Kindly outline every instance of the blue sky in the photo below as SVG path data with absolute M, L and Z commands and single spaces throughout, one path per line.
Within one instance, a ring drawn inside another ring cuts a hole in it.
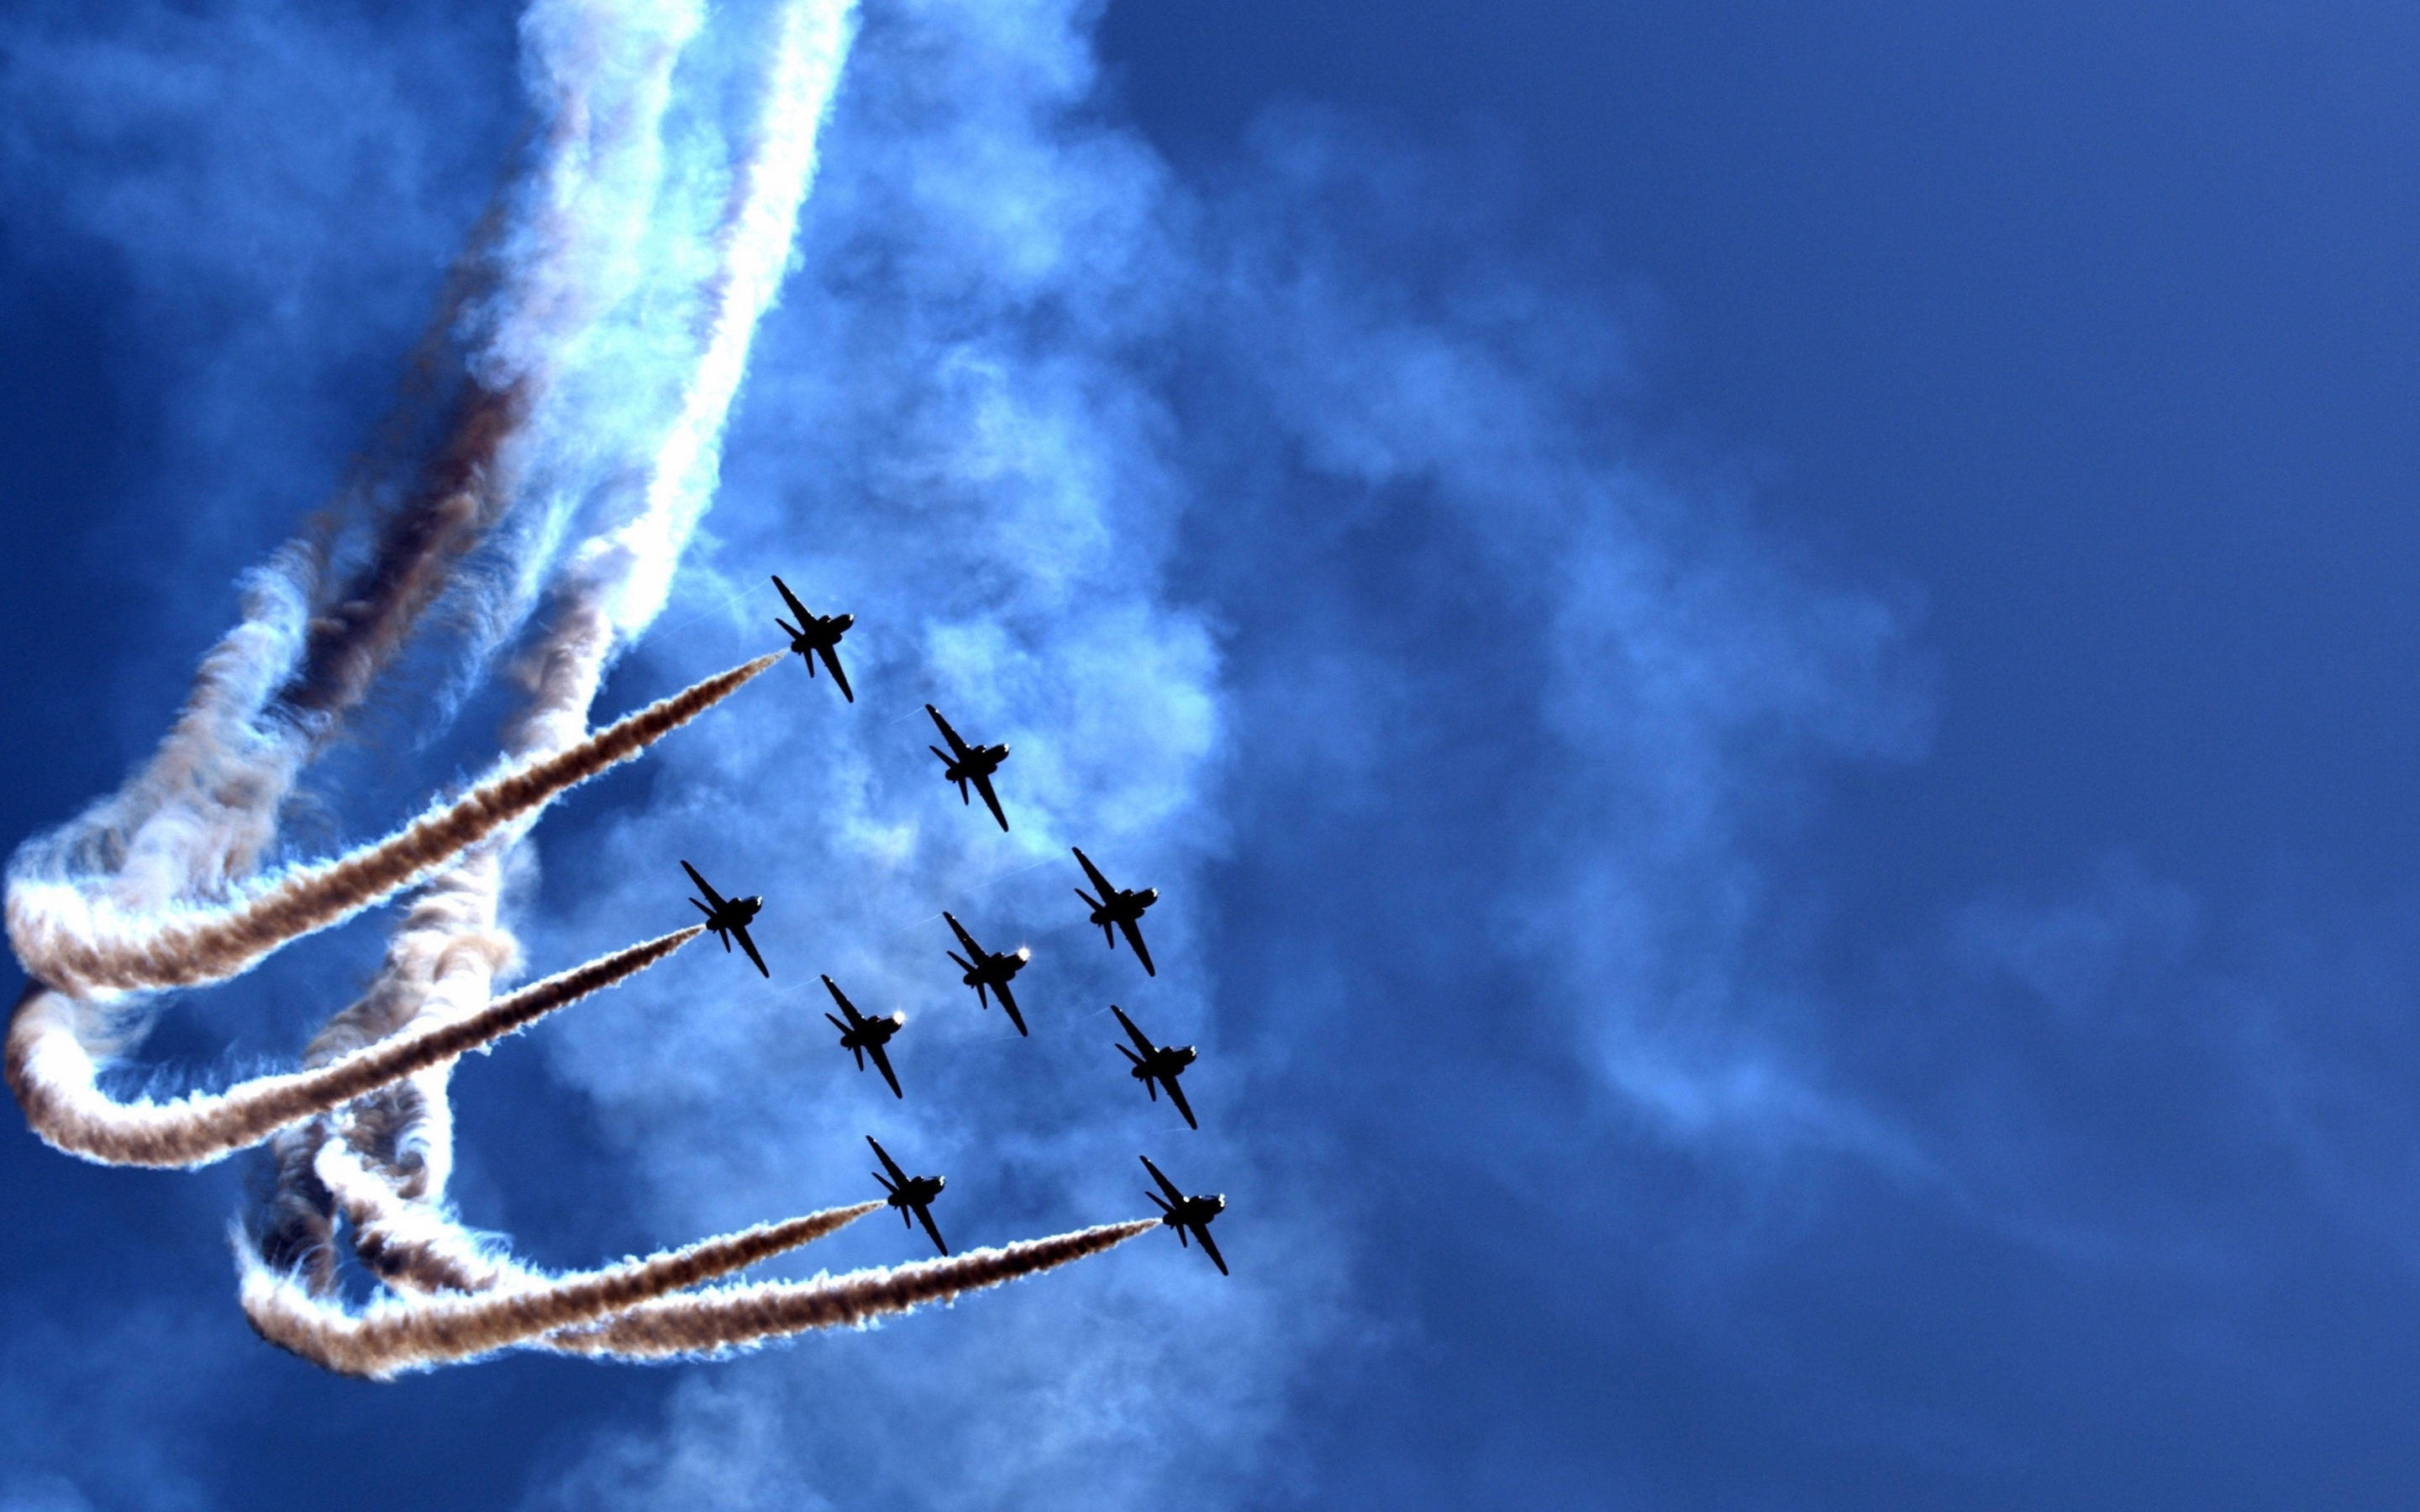
M 378 1387 L 330 1379 L 255 1340 L 234 1305 L 224 1227 L 258 1174 L 105 1171 L 0 1138 L 0 1507 L 213 1508 L 339 1495 L 371 1507 L 1340 1506 L 1831 1507 L 2402 1504 L 2420 1260 L 2413 687 L 2414 109 L 2420 21 L 2391 8 L 1225 5 L 867 4 L 788 287 L 739 404 L 721 498 L 662 622 L 606 690 L 619 709 L 766 646 L 764 571 L 857 612 L 854 709 L 799 677 L 768 682 L 547 820 L 519 916 L 535 964 L 562 963 L 676 918 L 680 853 L 768 895 L 769 987 L 694 954 L 463 1068 L 461 1212 L 566 1267 L 859 1194 L 868 1129 L 947 1168 L 952 1239 L 987 1242 L 1140 1211 L 1135 1150 L 1230 1198 L 1227 1283 L 1163 1238 L 954 1308 L 719 1365 L 625 1371 L 520 1357 Z M 22 733 L 0 801 L 17 836 L 62 822 L 147 752 L 253 565 L 342 475 L 523 125 L 505 8 L 427 5 L 140 7 L 110 24 L 34 4 L 0 22 L 6 147 L 0 625 Z M 218 1081 L 288 1057 L 377 959 L 375 918 L 294 949 L 233 986 L 173 999 L 141 1058 L 163 1085 Z M 376 832 L 492 750 L 493 695 L 451 707 L 425 669 L 382 694 L 287 827 L 296 855 Z M 1034 943 L 1034 1040 L 1008 1043 L 940 971 L 934 907 Z M 1154 983 L 1086 937 L 1052 856 L 1067 841 L 1162 890 Z M 980 829 L 922 764 L 925 697 L 1010 738 L 1015 838 Z M 911 1012 L 896 1108 L 831 1050 L 805 989 L 826 969 Z M 1110 997 L 1202 1050 L 1199 1135 L 1134 1097 L 1108 1046 Z M 887 1263 L 913 1246 L 869 1224 L 802 1266 Z

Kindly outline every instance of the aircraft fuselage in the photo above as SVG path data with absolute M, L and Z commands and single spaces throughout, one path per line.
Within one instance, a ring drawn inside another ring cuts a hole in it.
M 1198 1050 L 1192 1046 L 1160 1048 L 1148 1057 L 1139 1057 L 1130 1069 L 1130 1074 L 1138 1080 L 1148 1082 L 1155 1079 L 1178 1075 L 1198 1058 Z

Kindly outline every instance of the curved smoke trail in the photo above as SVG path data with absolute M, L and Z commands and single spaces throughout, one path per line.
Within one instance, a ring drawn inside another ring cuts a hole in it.
M 252 1079 L 224 1093 L 191 1096 L 162 1103 L 116 1102 L 98 1089 L 96 1065 L 73 1034 L 73 1007 L 50 989 L 31 987 L 11 1020 L 4 1071 L 35 1133 L 55 1148 L 105 1164 L 193 1168 L 257 1144 L 279 1130 L 328 1112 L 496 1041 L 655 964 L 704 931 L 695 925 L 594 960 L 491 1001 L 465 1017 L 431 1022 L 368 1044 L 314 1069 Z
M 271 1272 L 247 1252 L 240 1297 L 247 1316 L 263 1337 L 332 1370 L 383 1379 L 408 1369 L 472 1359 L 734 1273 L 826 1236 L 884 1206 L 878 1199 L 757 1227 L 623 1265 L 531 1285 L 513 1285 L 478 1297 L 380 1301 L 357 1313 L 320 1301 L 290 1278 Z
M 295 869 L 250 889 L 239 903 L 145 918 L 98 901 L 68 885 L 18 883 L 8 895 L 10 943 L 31 976 L 88 1000 L 124 992 L 203 984 L 233 977 L 296 937 L 333 926 L 425 879 L 471 846 L 531 817 L 561 793 L 642 753 L 647 746 L 701 715 L 783 658 L 774 652 L 706 679 L 643 709 L 563 752 L 500 774 L 389 838 L 329 862 Z

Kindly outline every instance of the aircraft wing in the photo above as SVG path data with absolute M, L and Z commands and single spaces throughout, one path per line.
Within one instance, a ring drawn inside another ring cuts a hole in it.
M 853 703 L 853 692 L 836 653 L 836 647 L 825 646 L 819 648 L 822 658 L 846 701 Z
M 1156 1048 L 1117 1004 L 1111 1004 L 1110 1010 L 1135 1043 L 1146 1057 L 1156 1054 Z
M 920 1205 L 915 1208 L 915 1215 L 943 1256 L 948 1256 L 951 1252 L 934 1222 L 927 1207 Z
M 1146 1157 L 1140 1157 L 1143 1165 L 1171 1202 L 1182 1203 L 1186 1196 Z
M 944 911 L 942 916 L 960 942 L 971 955 L 980 959 L 985 953 L 979 945 L 966 929 L 951 913 Z
M 830 977 L 824 975 L 821 980 L 837 1005 L 841 1008 L 852 1027 L 862 1022 L 861 1015 L 837 986 Z
M 1156 969 L 1140 931 L 1138 921 L 1122 918 L 1117 920 L 1120 931 L 1128 942 L 1148 975 L 1156 977 Z
M 1023 1037 L 1029 1032 L 1005 981 L 992 983 L 992 990 L 999 998 L 1006 1013 Z
M 866 1047 L 878 1070 L 897 1098 L 904 1099 L 904 1093 L 888 1058 L 885 1047 L 877 1043 Z
M 683 859 L 680 864 L 695 885 L 703 893 L 715 911 L 724 907 L 725 901 L 703 877 L 691 864 Z
M 1230 1274 L 1229 1270 L 1215 1243 L 1209 1235 L 1207 1223 L 1190 1225 L 1194 1236 L 1223 1275 Z
M 958 761 L 964 761 L 970 753 L 969 748 L 934 705 L 927 703 L 924 707 Z
M 1198 1130 L 1199 1124 L 1182 1091 L 1177 1074 L 1167 1074 L 1156 1079 L 1167 1091 L 1171 1101 L 1191 1128 Z
M 1009 825 L 988 776 L 977 774 L 970 774 L 973 784 L 985 802 L 989 810 L 1003 831 L 1008 831 Z
M 867 1141 L 889 1174 L 895 1185 L 904 1186 L 908 1179 L 905 1174 L 878 1142 L 868 1134 Z
M 771 580 L 802 628 L 814 618 L 778 575 L 773 575 Z
M 769 979 L 769 972 L 750 935 L 745 926 L 735 926 L 732 932 L 736 936 L 740 947 L 765 978 Z
M 1105 901 L 1111 897 L 1115 890 L 1095 866 L 1079 848 L 1071 847 L 1074 855 L 1095 889 Z

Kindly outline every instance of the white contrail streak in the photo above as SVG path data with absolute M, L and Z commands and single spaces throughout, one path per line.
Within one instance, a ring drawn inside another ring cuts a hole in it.
M 181 1167 L 200 1166 L 258 1143 L 276 1131 L 334 1109 L 489 1043 L 651 965 L 703 932 L 693 926 L 601 957 L 509 994 L 463 1017 L 430 1021 L 309 1070 L 255 1078 L 223 1093 L 196 1095 L 165 1103 L 116 1103 L 97 1088 L 97 1065 L 74 1034 L 74 1006 L 48 989 L 31 987 L 13 1017 L 7 1042 L 5 1073 L 35 1132 L 54 1148 L 109 1165 Z
M 720 232 L 718 273 L 705 290 L 706 337 L 674 419 L 657 450 L 637 516 L 586 546 L 571 564 L 572 579 L 598 584 L 616 631 L 629 637 L 654 620 L 669 594 L 673 571 L 717 485 L 721 434 L 761 317 L 773 302 L 788 261 L 799 214 L 815 175 L 817 132 L 830 102 L 854 31 L 854 5 L 803 0 L 781 11 L 757 131 L 744 157 Z
M 288 871 L 247 890 L 240 903 L 146 918 L 129 915 L 62 884 L 18 885 L 7 900 L 10 941 L 31 975 L 62 991 L 88 1000 L 122 992 L 201 984 L 236 976 L 287 941 L 330 927 L 427 877 L 470 846 L 532 817 L 560 793 L 641 753 L 647 746 L 694 718 L 783 658 L 776 652 L 705 680 L 622 719 L 566 751 L 502 773 L 387 839 L 328 862 Z
M 966 1254 L 804 1282 L 771 1282 L 712 1289 L 634 1305 L 597 1324 L 550 1334 L 543 1342 L 549 1349 L 632 1360 L 670 1358 L 724 1352 L 818 1329 L 855 1326 L 1042 1272 L 1108 1250 L 1161 1226 L 1155 1218 L 1099 1227 Z
M 383 1299 L 356 1313 L 315 1297 L 292 1278 L 263 1267 L 240 1235 L 237 1242 L 243 1272 L 239 1294 L 247 1316 L 263 1337 L 334 1371 L 382 1379 L 409 1370 L 479 1357 L 562 1328 L 579 1325 L 632 1305 L 720 1277 L 819 1239 L 884 1206 L 876 1200 L 766 1225 L 609 1269 L 525 1285 L 507 1285 L 477 1297 Z

